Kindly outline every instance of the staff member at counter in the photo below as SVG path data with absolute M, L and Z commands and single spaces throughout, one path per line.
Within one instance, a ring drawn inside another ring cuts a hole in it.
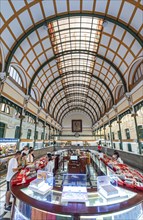
M 51 154 L 49 153 L 48 152 L 47 157 L 48 162 L 45 168 L 46 171 L 50 173 L 53 173 L 54 167 L 54 161 Z
M 33 156 L 34 150 L 32 149 L 30 149 L 27 157 L 27 162 L 29 163 L 33 163 L 34 161 L 34 157 Z
M 14 157 L 9 160 L 7 172 L 6 178 L 7 184 L 6 198 L 5 211 L 10 211 L 11 209 L 10 196 L 11 198 L 10 185 L 10 181 L 13 176 L 21 167 L 18 168 L 18 160 L 21 156 L 21 151 L 17 151 Z

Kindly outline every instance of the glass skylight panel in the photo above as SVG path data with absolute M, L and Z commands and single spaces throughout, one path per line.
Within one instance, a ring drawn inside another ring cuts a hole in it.
M 62 18 L 52 22 L 48 24 L 50 37 L 54 48 L 54 52 L 57 58 L 57 64 L 60 74 L 62 78 L 62 82 L 65 91 L 65 95 L 73 94 L 73 98 L 77 99 L 78 96 L 81 101 L 81 96 L 77 95 L 80 93 L 85 95 L 85 98 L 82 98 L 82 100 L 86 100 L 86 96 L 88 93 L 88 87 L 90 84 L 91 78 L 93 71 L 95 60 L 96 53 L 97 51 L 101 33 L 103 20 L 102 19 L 84 16 L 70 16 L 72 17 Z M 77 100 L 76 104 L 80 103 Z

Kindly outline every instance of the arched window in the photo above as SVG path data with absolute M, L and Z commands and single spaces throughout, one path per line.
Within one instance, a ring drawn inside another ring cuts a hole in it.
M 10 114 L 10 107 L 8 106 L 6 106 L 6 113 L 9 114 Z
M 31 91 L 31 97 L 35 100 L 37 100 L 37 98 L 34 90 L 32 88 Z
M 9 114 L 10 114 L 10 107 L 4 103 L 3 103 L 1 107 L 1 111 L 6 113 Z
M 5 112 L 5 110 L 6 104 L 3 103 L 1 107 L 1 111 L 4 112 Z
M 133 80 L 133 84 L 137 82 L 142 78 L 143 78 L 143 63 L 141 63 L 138 67 L 136 71 L 135 72 Z
M 22 88 L 22 81 L 20 76 L 18 72 L 11 66 L 9 68 L 9 74 Z
M 122 97 L 124 94 L 124 87 L 122 85 L 119 90 L 118 97 L 118 99 L 122 98 Z

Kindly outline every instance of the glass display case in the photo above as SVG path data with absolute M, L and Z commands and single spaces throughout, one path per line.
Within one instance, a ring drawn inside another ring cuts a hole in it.
M 15 152 L 16 152 L 18 139 L 10 138 L 0 138 L 0 176 L 4 175 L 6 172 L 9 159 L 11 159 L 11 158 Z M 0 184 L 3 180 L 1 180 L 3 178 L 0 178 Z
M 62 201 L 67 202 L 86 202 L 88 200 L 87 191 L 86 182 L 87 184 L 87 178 L 85 174 L 64 174 L 63 177 L 63 184 L 62 197 Z
M 12 138 L 0 138 L 0 157 L 4 157 L 15 153 L 16 152 L 18 139 Z
M 65 208 L 61 210 L 67 209 L 66 208 L 70 207 L 69 202 L 63 202 L 62 197 L 62 191 L 56 190 L 53 189 L 46 194 L 47 195 L 42 195 L 38 193 L 33 191 L 27 187 L 20 189 L 21 193 L 22 192 L 30 198 L 32 198 L 39 203 L 44 201 L 46 207 L 50 206 L 51 203 L 52 207 L 53 207 L 52 212 L 46 212 L 40 209 L 38 213 L 37 209 L 33 207 L 35 206 L 31 206 L 24 202 L 17 199 L 14 208 L 14 215 L 13 220 L 18 220 L 16 219 L 25 220 L 44 219 L 43 215 L 44 217 L 45 215 L 45 219 L 50 219 L 61 220 L 65 219 L 72 220 L 77 219 L 71 214 L 65 214 L 63 210 L 63 214 L 63 215 L 56 213 L 54 209 L 54 205 Z M 104 219 L 115 220 L 121 220 L 125 219 L 132 220 L 131 216 L 137 216 L 134 219 L 138 220 L 141 216 L 143 212 L 142 209 L 142 203 L 136 205 L 131 208 L 127 208 L 127 209 L 121 211 L 119 206 L 119 211 L 111 214 L 108 210 L 107 206 L 111 205 L 112 206 L 116 205 L 115 206 L 117 207 L 122 201 L 126 201 L 127 203 L 129 199 L 136 197 L 136 193 L 129 191 L 130 190 L 121 189 L 122 193 L 126 194 L 126 197 L 122 198 L 114 198 L 114 200 L 112 200 L 108 201 L 97 192 L 88 192 L 88 201 L 85 202 L 83 206 L 86 208 L 94 208 L 98 207 L 98 209 L 102 209 L 103 205 L 105 207 L 106 205 L 106 211 L 107 213 L 102 214 L 97 212 L 96 208 L 94 212 L 94 213 L 86 215 L 79 213 L 83 210 L 78 210 L 79 214 L 79 219 L 84 220 L 82 219 L 106 220 Z M 80 208 L 83 208 L 81 204 L 79 202 Z M 73 213 L 74 215 L 74 211 L 73 209 Z M 39 217 L 42 216 L 43 218 Z

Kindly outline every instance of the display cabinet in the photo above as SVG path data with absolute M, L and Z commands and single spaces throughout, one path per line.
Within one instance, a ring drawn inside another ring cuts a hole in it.
M 117 189 L 125 196 L 119 197 L 115 197 L 112 199 L 108 200 L 94 189 L 88 190 L 87 195 L 88 200 L 84 201 L 77 202 L 75 197 L 75 202 L 69 202 L 62 199 L 62 188 L 54 188 L 44 195 L 38 193 L 33 191 L 25 184 L 24 184 L 20 186 L 11 186 L 11 191 L 15 197 L 12 212 L 12 219 L 15 220 L 19 219 L 22 220 L 34 220 L 36 219 L 41 220 L 46 219 L 65 220 L 94 219 L 99 220 L 97 219 L 103 220 L 107 219 L 112 220 L 121 220 L 125 219 L 132 220 L 132 215 L 137 217 L 133 219 L 139 220 L 142 215 L 143 211 L 143 193 L 139 192 L 135 192 L 121 188 Z M 68 197 L 72 197 L 72 194 L 69 194 Z

